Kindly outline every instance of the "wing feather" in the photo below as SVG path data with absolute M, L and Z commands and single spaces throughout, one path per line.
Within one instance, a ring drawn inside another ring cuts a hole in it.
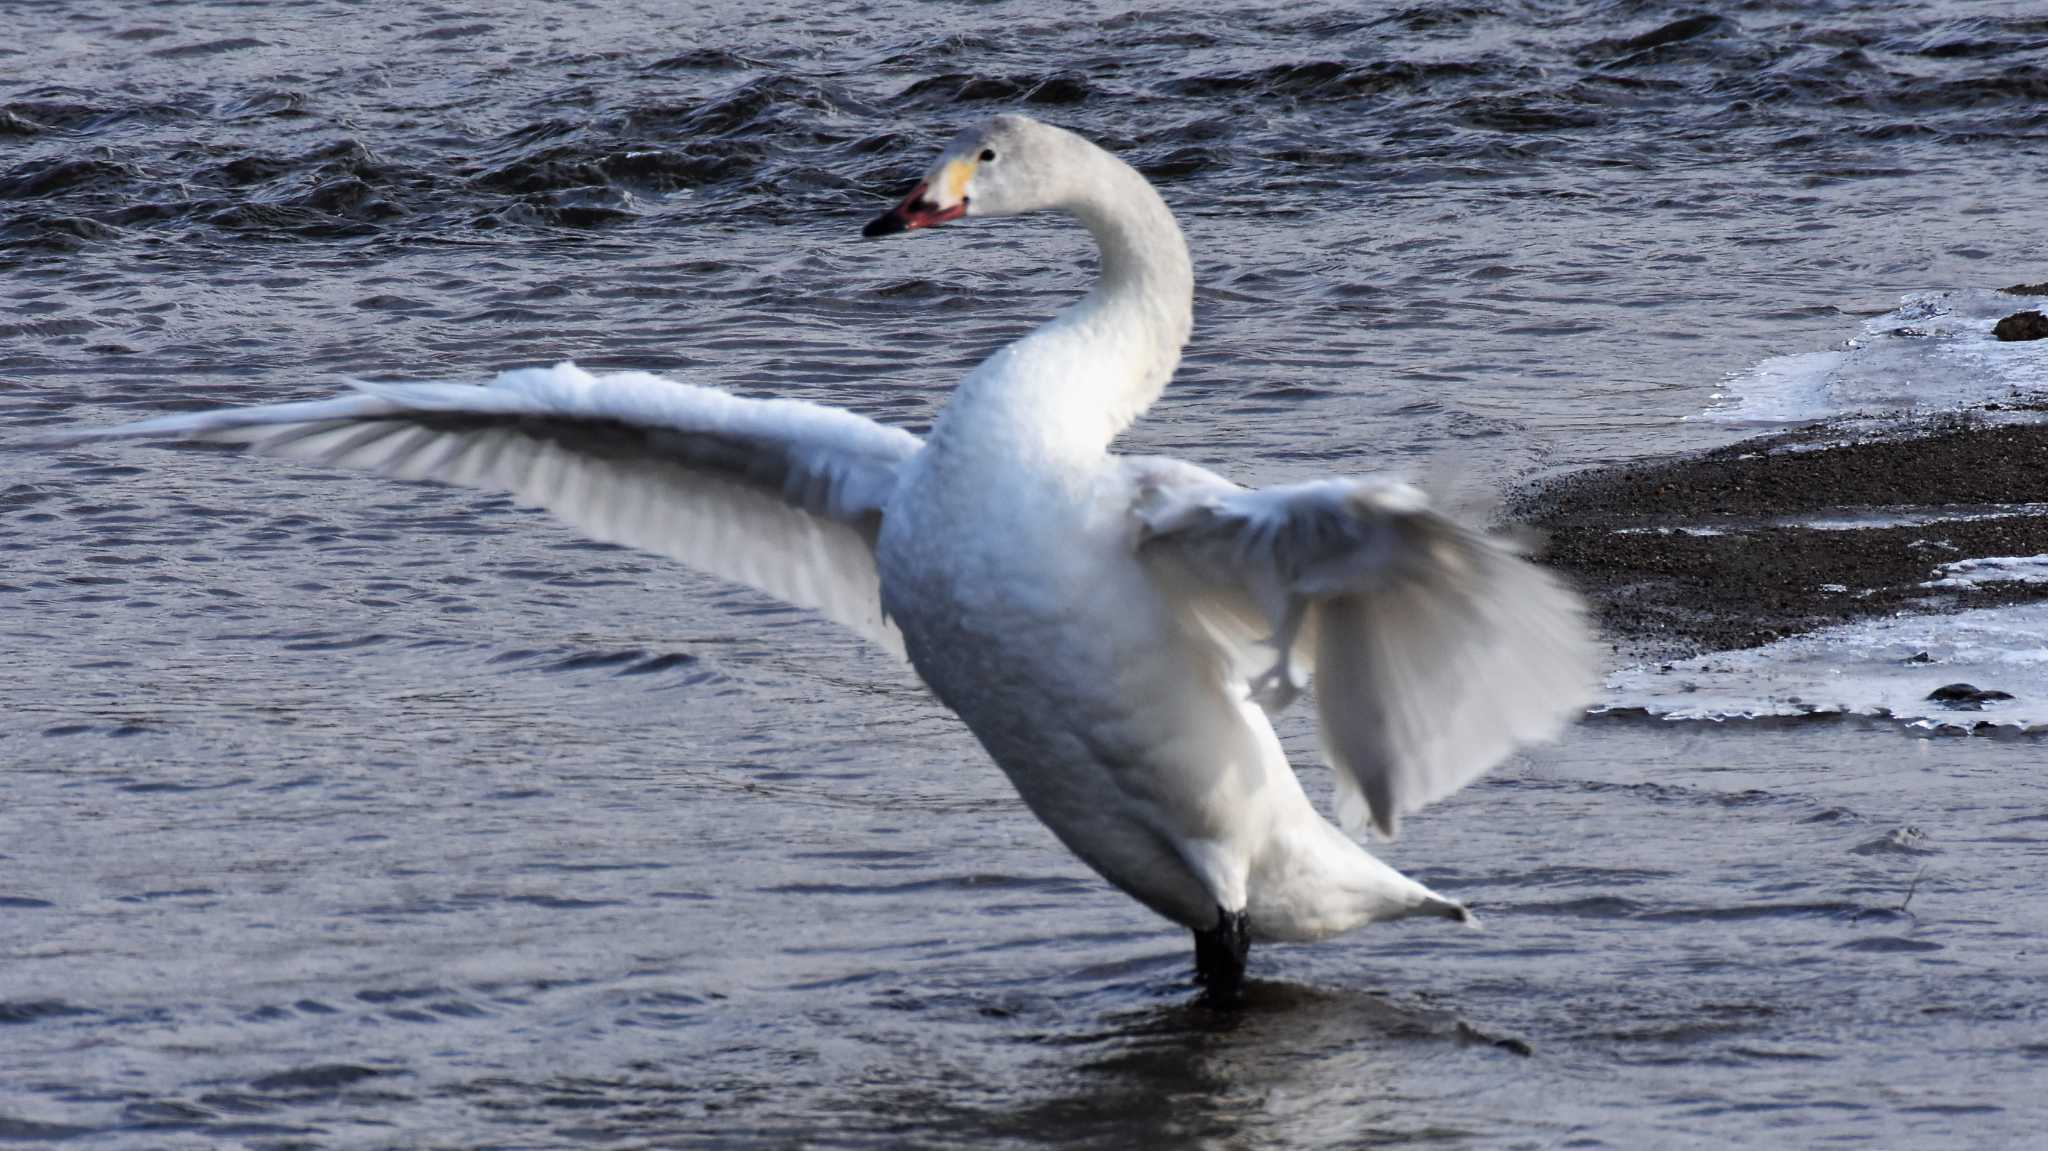
M 872 545 L 900 466 L 922 447 L 916 437 L 841 410 L 788 400 L 753 400 L 641 373 L 591 374 L 567 364 L 505 373 L 486 385 L 357 383 L 354 393 L 331 399 L 195 412 L 80 434 L 87 437 L 168 435 L 247 444 L 258 453 L 403 478 L 507 491 L 524 503 L 545 507 L 596 539 L 647 549 L 821 612 L 900 654 L 901 638 L 882 615 Z
M 1253 696 L 1277 712 L 1298 692 L 1297 666 L 1306 663 L 1315 676 L 1321 738 L 1337 777 L 1338 815 L 1348 827 L 1372 826 L 1392 838 L 1402 816 L 1463 788 L 1519 746 L 1555 737 L 1594 697 L 1596 650 L 1580 599 L 1554 576 L 1501 541 L 1432 511 L 1419 491 L 1402 483 L 1346 479 L 1251 491 L 1178 461 L 1133 460 L 1131 466 L 1138 547 L 1166 591 L 1235 650 Z M 1273 666 L 1250 675 L 1263 645 Z

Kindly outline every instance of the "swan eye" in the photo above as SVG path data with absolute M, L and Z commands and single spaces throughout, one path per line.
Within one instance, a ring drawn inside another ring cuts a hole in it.
M 985 148 L 979 155 L 980 162 L 988 163 L 996 160 L 996 154 L 994 150 Z

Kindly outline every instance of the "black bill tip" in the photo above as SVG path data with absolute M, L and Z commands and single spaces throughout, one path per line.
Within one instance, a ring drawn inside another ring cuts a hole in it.
M 907 231 L 909 227 L 900 209 L 893 209 L 877 217 L 864 226 L 861 233 L 864 238 L 877 238 Z

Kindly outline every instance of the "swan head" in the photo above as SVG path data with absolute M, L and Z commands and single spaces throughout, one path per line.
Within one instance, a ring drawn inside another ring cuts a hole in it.
M 903 201 L 865 226 L 863 236 L 871 238 L 937 225 L 967 216 L 984 217 L 1013 215 L 1060 207 L 1066 197 L 1061 177 L 1068 167 L 1064 155 L 1078 138 L 1062 130 L 1017 114 L 1005 114 L 991 118 L 958 133 Z

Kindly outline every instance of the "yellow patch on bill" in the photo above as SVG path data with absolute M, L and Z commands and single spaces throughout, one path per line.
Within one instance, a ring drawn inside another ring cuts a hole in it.
M 956 159 L 948 163 L 941 172 L 937 182 L 939 195 L 934 201 L 946 207 L 964 200 L 966 187 L 976 168 L 976 162 L 971 159 Z

